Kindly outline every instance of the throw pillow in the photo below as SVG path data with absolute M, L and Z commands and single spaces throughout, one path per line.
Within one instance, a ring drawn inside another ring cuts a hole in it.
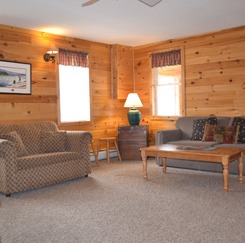
M 41 150 L 43 153 L 62 152 L 66 150 L 66 132 L 50 132 L 52 131 L 44 132 L 45 131 L 41 132 Z
M 205 127 L 205 130 L 204 135 L 202 140 L 205 141 L 215 141 L 219 143 L 224 143 L 231 144 L 236 143 L 237 139 L 238 132 L 239 130 L 239 126 L 220 126 L 207 124 Z
M 232 124 L 233 125 L 239 125 L 239 130 L 237 140 L 238 143 L 245 143 L 245 118 L 238 117 L 234 117 Z
M 209 117 L 211 118 L 203 119 L 198 119 L 193 121 L 193 128 L 191 140 L 202 140 L 204 134 L 205 126 L 206 124 L 210 124 L 215 125 L 217 124 L 217 118 L 215 117 Z
M 11 133 L 1 135 L 1 138 L 4 139 L 11 141 L 15 146 L 17 152 L 17 156 L 19 157 L 28 155 L 28 151 L 27 151 L 25 146 L 20 136 L 16 131 L 14 131 L 10 132 Z

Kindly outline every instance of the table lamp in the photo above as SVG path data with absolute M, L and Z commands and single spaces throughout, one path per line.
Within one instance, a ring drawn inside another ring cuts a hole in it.
M 137 93 L 129 93 L 127 97 L 126 102 L 125 101 L 124 107 L 126 107 L 130 108 L 128 112 L 128 120 L 131 126 L 139 125 L 141 117 L 141 112 L 136 108 L 139 107 L 143 107 L 143 106 L 139 97 Z

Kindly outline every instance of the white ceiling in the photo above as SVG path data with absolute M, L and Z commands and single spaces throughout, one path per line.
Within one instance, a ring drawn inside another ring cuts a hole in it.
M 8 25 L 52 33 L 110 44 L 120 44 L 124 45 L 135 46 L 157 42 L 175 38 L 178 38 L 220 30 L 238 26 L 243 26 L 245 23 L 245 0 L 162 0 L 159 4 L 152 8 L 144 4 L 137 0 L 102 0 L 90 6 L 81 8 L 81 4 L 87 0 L 0 0 L 0 24 Z

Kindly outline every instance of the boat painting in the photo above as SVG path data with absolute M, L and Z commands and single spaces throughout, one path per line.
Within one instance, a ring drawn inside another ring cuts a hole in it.
M 19 93 L 30 94 L 30 88 L 31 84 L 30 77 L 31 76 L 30 71 L 30 64 L 17 63 L 9 62 L 2 62 L 1 60 L 0 65 L 0 92 L 3 93 Z
M 22 88 L 26 88 L 26 76 L 25 69 L 20 69 L 15 71 L 17 72 L 10 71 L 10 69 L 8 68 L 0 68 L 0 87 L 6 87 L 15 88 L 17 87 Z

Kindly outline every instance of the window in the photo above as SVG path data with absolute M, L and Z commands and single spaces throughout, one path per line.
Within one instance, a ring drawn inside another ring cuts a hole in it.
M 155 86 L 154 84 L 155 110 L 154 115 L 159 116 L 179 116 L 181 113 L 180 105 L 181 83 L 181 69 L 180 65 L 175 65 L 177 66 L 162 67 L 154 68 L 154 76 Z
M 59 52 L 59 58 L 60 62 L 59 67 L 59 90 L 60 122 L 62 123 L 83 122 L 91 120 L 90 111 L 90 87 L 89 70 L 87 60 L 88 59 L 87 54 L 69 51 L 61 49 Z M 73 54 L 82 54 L 82 62 L 78 61 L 73 58 L 77 57 Z
M 152 74 L 153 72 L 152 92 L 153 116 L 178 116 L 182 115 L 183 106 L 182 77 L 182 73 L 180 61 L 180 50 L 172 51 L 154 54 L 152 56 L 153 60 L 152 61 Z

